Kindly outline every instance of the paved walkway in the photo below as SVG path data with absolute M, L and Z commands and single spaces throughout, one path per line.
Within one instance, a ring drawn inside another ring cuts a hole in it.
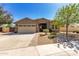
M 57 44 L 47 44 L 49 45 L 45 45 L 33 46 L 25 48 L 21 48 L 10 50 L 0 51 L 0 55 L 4 55 L 2 56 L 6 55 L 13 56 L 78 56 L 79 54 L 78 52 L 78 54 L 73 51 L 73 50 L 68 48 L 64 49 L 61 44 L 61 48 L 57 48 Z

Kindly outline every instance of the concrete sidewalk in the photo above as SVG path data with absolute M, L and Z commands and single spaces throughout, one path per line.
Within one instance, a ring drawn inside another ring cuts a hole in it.
M 2 56 L 6 55 L 13 56 L 78 56 L 79 54 L 78 52 L 78 54 L 73 51 L 73 50 L 68 48 L 64 49 L 61 44 L 61 48 L 59 48 L 58 49 L 57 44 L 47 44 L 49 45 L 45 45 L 33 46 L 25 48 L 21 48 L 10 50 L 0 51 L 0 55 L 4 55 Z

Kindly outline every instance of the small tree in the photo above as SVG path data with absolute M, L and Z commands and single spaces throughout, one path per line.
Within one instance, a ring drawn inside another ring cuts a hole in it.
M 58 10 L 58 13 L 57 11 L 55 19 L 62 25 L 66 25 L 66 37 L 68 41 L 68 30 L 69 24 L 74 23 L 79 23 L 79 12 L 78 14 L 79 10 L 79 4 L 71 4 L 64 6 Z
M 2 6 L 0 6 L 0 24 L 11 24 L 13 20 L 13 16 L 9 13 L 8 12 L 7 10 L 6 12 Z
M 60 25 L 59 21 L 55 20 L 52 20 L 51 23 L 51 25 L 53 28 L 54 29 L 56 30 L 54 31 L 59 30 L 60 26 Z

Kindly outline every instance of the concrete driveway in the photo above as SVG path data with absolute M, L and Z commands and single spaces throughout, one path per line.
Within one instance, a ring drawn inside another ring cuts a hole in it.
M 11 34 L 13 35 L 9 34 L 11 35 L 6 34 L 8 35 L 4 34 L 6 35 L 1 35 L 0 38 L 0 50 L 10 49 L 17 48 L 30 46 L 28 45 L 30 44 L 32 40 L 35 35 L 36 34 Z

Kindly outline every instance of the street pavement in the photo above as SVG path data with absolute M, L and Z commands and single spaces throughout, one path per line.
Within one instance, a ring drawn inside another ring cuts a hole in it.
M 78 56 L 79 54 L 79 53 L 74 52 L 73 49 L 67 48 L 63 48 L 62 44 L 59 49 L 57 46 L 57 44 L 48 44 L 46 45 L 42 45 L 36 46 L 32 46 L 25 48 L 21 48 L 8 50 L 0 51 L 0 55 L 3 56 Z

